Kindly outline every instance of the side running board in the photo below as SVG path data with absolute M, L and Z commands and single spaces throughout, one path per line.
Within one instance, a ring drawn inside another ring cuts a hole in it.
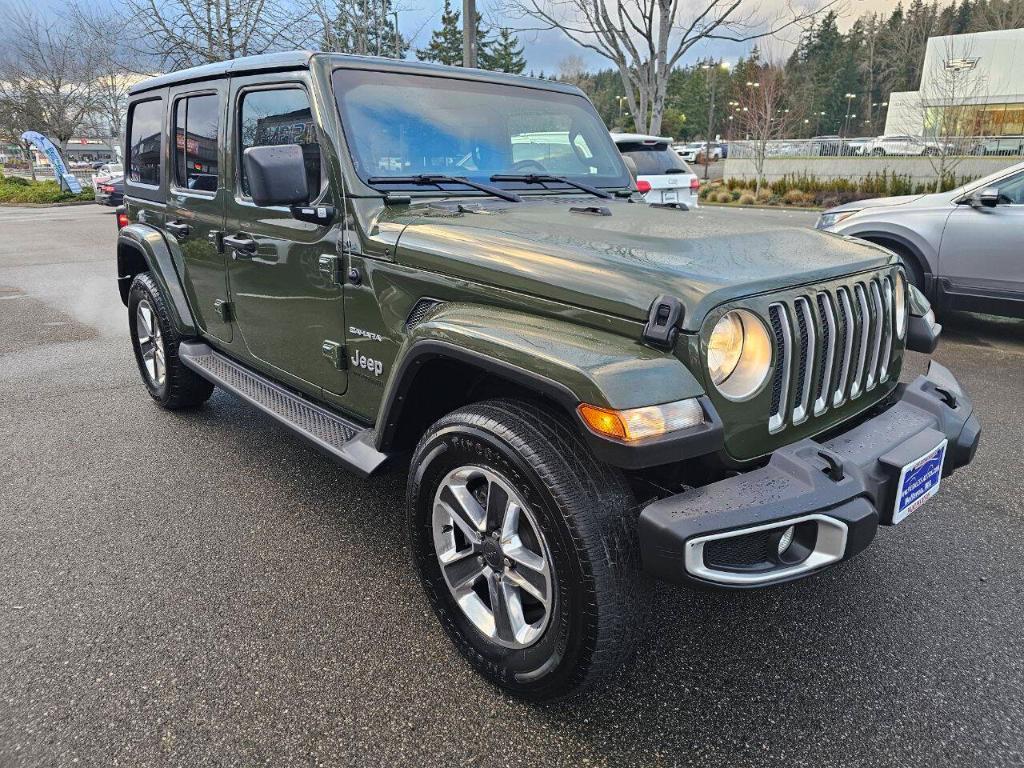
M 234 394 L 268 414 L 344 466 L 363 477 L 367 477 L 382 466 L 390 456 L 377 450 L 373 444 L 373 430 L 362 427 L 300 397 L 270 379 L 235 362 L 201 342 L 182 342 L 178 349 L 179 358 L 184 365 L 221 388 Z

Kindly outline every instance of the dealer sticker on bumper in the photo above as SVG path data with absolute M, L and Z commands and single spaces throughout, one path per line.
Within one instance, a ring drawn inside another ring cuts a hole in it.
M 897 487 L 895 507 L 893 513 L 892 524 L 896 525 L 938 492 L 940 483 L 947 441 L 943 440 L 938 446 L 917 460 L 903 467 Z

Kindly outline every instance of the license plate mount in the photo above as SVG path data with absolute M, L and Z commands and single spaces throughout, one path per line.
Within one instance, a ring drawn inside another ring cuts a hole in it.
M 914 461 L 905 465 L 901 470 L 897 485 L 891 523 L 895 525 L 901 522 L 929 499 L 938 493 L 941 480 L 942 470 L 948 441 L 944 439 L 936 446 Z

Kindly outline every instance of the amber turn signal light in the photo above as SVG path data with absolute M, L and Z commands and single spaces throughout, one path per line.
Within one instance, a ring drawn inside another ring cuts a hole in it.
M 694 398 L 664 404 L 625 410 L 616 410 L 603 408 L 585 403 L 578 405 L 577 410 L 583 420 L 592 431 L 603 436 L 626 442 L 631 442 L 659 436 L 671 432 L 699 425 L 704 422 L 704 414 L 700 403 Z

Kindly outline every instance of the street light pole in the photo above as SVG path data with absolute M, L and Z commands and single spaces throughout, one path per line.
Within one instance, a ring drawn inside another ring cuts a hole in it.
M 476 38 L 476 5 L 475 0 L 463 0 L 463 12 L 462 16 L 463 24 L 463 67 L 477 68 L 477 46 L 478 42 Z
M 847 103 L 846 116 L 844 121 L 843 138 L 846 138 L 848 133 L 848 128 L 850 116 L 850 112 L 852 101 L 856 96 L 854 93 L 846 93 L 845 96 Z
M 393 10 L 394 22 L 394 36 L 395 58 L 400 59 L 402 58 L 401 49 L 401 40 L 399 32 L 398 10 Z

